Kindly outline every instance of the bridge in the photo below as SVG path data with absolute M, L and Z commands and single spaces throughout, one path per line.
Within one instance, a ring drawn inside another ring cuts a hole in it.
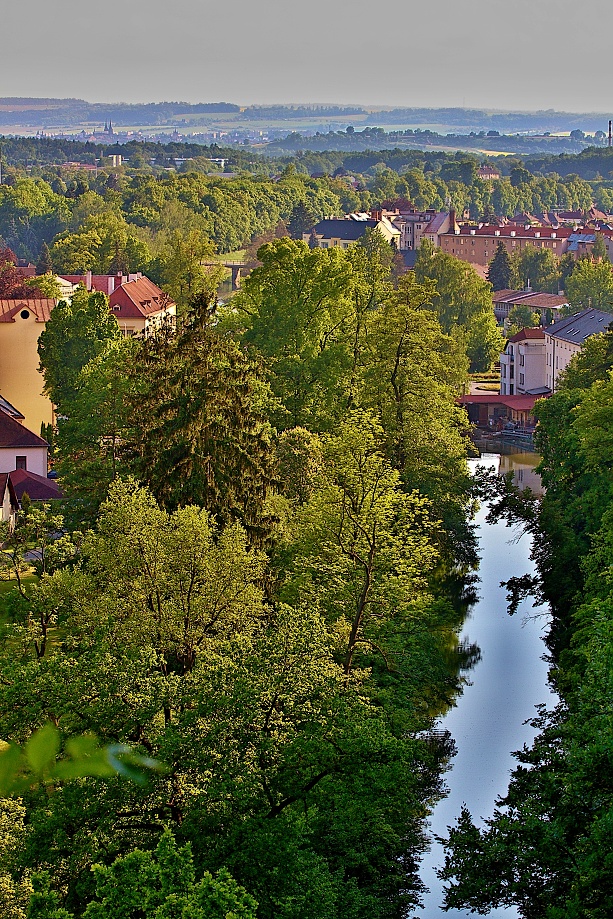
M 241 270 L 247 268 L 247 263 L 243 261 L 233 261 L 225 260 L 227 261 L 205 262 L 200 263 L 205 267 L 225 267 L 231 271 L 231 282 L 232 290 L 237 290 L 240 288 L 241 274 Z

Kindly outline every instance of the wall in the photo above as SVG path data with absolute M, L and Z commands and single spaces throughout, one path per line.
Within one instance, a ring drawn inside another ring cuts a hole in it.
M 18 313 L 13 321 L 0 323 L 0 393 L 25 416 L 25 425 L 33 432 L 39 434 L 42 421 L 47 424 L 53 422 L 53 411 L 51 401 L 42 392 L 44 381 L 38 370 L 39 362 L 37 347 L 39 334 L 44 330 L 45 324 L 37 321 L 31 312 L 26 320 Z
M 42 476 L 46 478 L 48 469 L 47 466 L 47 448 L 41 447 L 12 447 L 10 448 L 0 448 L 0 473 L 5 472 L 13 472 L 16 468 L 16 456 L 26 456 L 26 467 L 27 471 Z

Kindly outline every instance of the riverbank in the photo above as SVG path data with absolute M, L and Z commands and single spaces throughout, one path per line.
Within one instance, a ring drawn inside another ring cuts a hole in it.
M 435 807 L 429 826 L 433 837 L 447 835 L 447 826 L 454 824 L 464 803 L 479 823 L 492 815 L 497 797 L 506 792 L 511 769 L 516 765 L 511 753 L 532 741 L 536 733 L 525 721 L 535 715 L 535 705 L 552 702 L 547 683 L 547 664 L 542 660 L 545 649 L 542 639 L 547 621 L 547 609 L 533 609 L 526 601 L 513 618 L 506 613 L 506 592 L 499 582 L 533 570 L 530 554 L 530 539 L 502 523 L 491 524 L 486 521 L 487 507 L 481 507 L 475 520 L 480 544 L 479 599 L 468 615 L 461 636 L 463 642 L 477 643 L 482 658 L 466 676 L 466 685 L 456 704 L 440 722 L 440 730 L 449 730 L 458 748 L 446 778 L 450 794 Z M 481 458 L 470 461 L 473 469 L 478 465 L 490 465 L 500 472 L 513 472 L 524 488 L 530 486 L 539 456 L 507 446 L 504 453 L 481 452 Z M 424 899 L 424 909 L 415 913 L 420 919 L 433 919 L 441 915 L 444 892 L 436 874 L 444 859 L 443 847 L 435 842 L 423 865 L 421 876 L 430 892 Z M 472 913 L 450 909 L 445 915 L 454 919 L 464 919 Z M 489 915 L 513 918 L 518 914 L 513 910 L 496 910 Z

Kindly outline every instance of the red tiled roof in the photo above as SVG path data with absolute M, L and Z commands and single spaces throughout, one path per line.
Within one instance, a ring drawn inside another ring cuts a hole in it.
M 481 237 L 485 236 L 500 237 L 528 238 L 533 239 L 560 239 L 569 237 L 573 231 L 571 228 L 563 227 L 554 230 L 548 227 L 532 227 L 528 228 L 509 225 L 499 227 L 487 224 L 480 227 L 459 226 L 460 232 L 452 235 L 465 237 L 476 236 Z
M 0 412 L 0 448 L 31 447 L 48 447 L 48 443 L 42 438 L 8 415 L 4 412 Z
M 120 318 L 145 318 L 173 305 L 173 301 L 169 300 L 161 289 L 146 277 L 142 277 L 136 280 L 126 282 L 114 290 L 108 299 L 113 314 Z
M 522 296 L 527 292 L 509 289 L 505 289 L 503 290 L 495 291 L 492 296 L 493 302 L 505 302 L 516 299 L 518 297 Z
M 536 291 L 522 291 L 505 290 L 494 292 L 492 299 L 495 304 L 505 303 L 512 304 L 520 303 L 542 308 L 552 308 L 564 306 L 568 304 L 568 300 L 565 296 Z
M 17 315 L 25 310 L 34 315 L 37 322 L 48 322 L 51 312 L 57 302 L 54 298 L 38 298 L 36 299 L 0 299 L 0 322 L 14 322 Z
M 52 480 L 23 469 L 19 469 L 9 473 L 14 487 L 17 498 L 21 501 L 24 492 L 26 492 L 32 500 L 49 500 L 58 499 L 63 497 L 63 493 L 59 486 Z
M 473 404 L 501 404 L 510 409 L 521 411 L 532 411 L 537 400 L 544 397 L 541 395 L 510 395 L 488 394 L 477 395 L 473 394 L 468 394 L 459 398 L 459 402 L 464 405 Z
M 508 340 L 512 342 L 518 342 L 529 339 L 536 340 L 545 340 L 545 335 L 544 329 L 527 327 L 522 329 Z

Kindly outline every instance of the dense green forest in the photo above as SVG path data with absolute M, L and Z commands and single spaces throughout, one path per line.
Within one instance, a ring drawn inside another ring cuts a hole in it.
M 409 275 L 393 283 L 391 248 L 374 232 L 349 251 L 314 249 L 285 237 L 265 244 L 244 287 L 225 308 L 217 305 L 214 279 L 203 276 L 177 329 L 164 327 L 144 340 L 122 339 L 101 295 L 82 292 L 54 310 L 39 344 L 47 391 L 59 408 L 54 459 L 66 497 L 62 514 L 27 505 L 3 555 L 19 585 L 5 596 L 0 639 L 0 735 L 20 745 L 49 721 L 57 727 L 59 745 L 92 732 L 103 747 L 123 744 L 163 765 L 144 786 L 114 777 L 29 781 L 20 795 L 3 801 L 4 846 L 0 855 L 3 913 L 19 918 L 84 916 L 169 917 L 179 909 L 204 909 L 202 915 L 297 919 L 401 917 L 419 902 L 418 864 L 427 844 L 424 819 L 441 793 L 452 740 L 433 731 L 436 716 L 454 699 L 475 650 L 459 646 L 458 633 L 464 614 L 462 577 L 475 564 L 464 413 L 454 404 L 469 367 L 462 334 L 445 332 L 433 281 Z M 33 580 L 24 553 L 34 539 L 44 547 Z
M 16 139 L 3 143 L 4 183 L 0 187 L 0 238 L 20 257 L 38 261 L 43 242 L 50 247 L 53 269 L 66 273 L 123 269 L 146 271 L 154 280 L 167 284 L 185 254 L 185 238 L 201 256 L 227 253 L 250 246 L 253 252 L 270 237 L 288 232 L 299 239 L 320 217 L 410 201 L 417 207 L 441 209 L 452 204 L 460 215 L 468 210 L 472 219 L 481 220 L 523 212 L 538 213 L 555 208 L 588 210 L 593 204 L 606 211 L 613 208 L 612 156 L 607 150 L 587 151 L 579 157 L 533 162 L 506 157 L 501 180 L 492 182 L 477 178 L 478 159 L 471 156 L 399 151 L 358 154 L 303 154 L 277 162 L 246 153 L 185 145 L 130 144 L 120 148 L 98 148 L 66 142 Z M 92 158 L 118 150 L 128 158 L 126 166 L 113 169 L 103 163 L 95 174 L 48 165 L 65 157 Z M 232 177 L 212 174 L 210 157 L 227 156 Z

